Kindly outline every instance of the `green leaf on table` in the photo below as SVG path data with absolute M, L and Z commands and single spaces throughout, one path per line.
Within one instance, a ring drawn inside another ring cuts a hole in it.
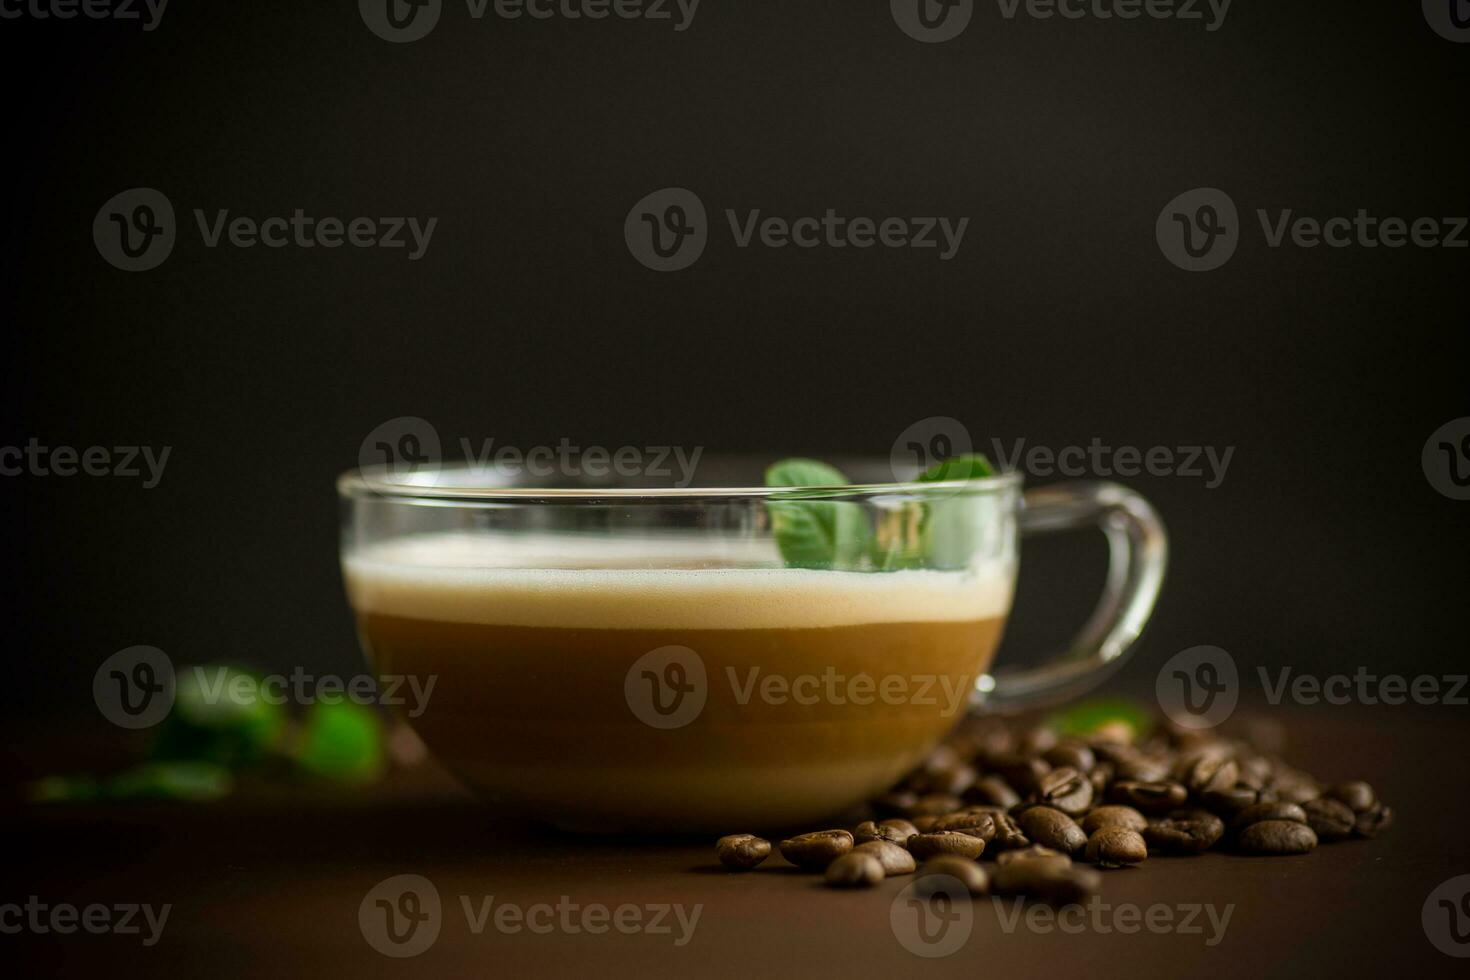
M 207 802 L 219 799 L 229 794 L 233 787 L 233 780 L 228 768 L 213 763 L 196 761 L 149 762 L 109 777 L 104 788 L 106 798 L 118 800 L 176 800 L 192 802 Z
M 814 500 L 776 500 L 766 502 L 773 530 L 782 558 L 789 566 L 806 568 L 853 569 L 859 565 L 867 550 L 870 533 L 864 512 L 858 504 L 848 501 Z M 765 471 L 766 487 L 825 487 L 844 486 L 849 483 L 845 475 L 831 465 L 808 459 L 794 458 L 775 463 Z
M 1115 699 L 1093 699 L 1076 704 L 1049 717 L 1046 722 L 1060 734 L 1082 736 L 1088 735 L 1110 726 L 1125 726 L 1135 738 L 1151 730 L 1155 717 L 1144 707 L 1134 700 Z
M 372 781 L 382 774 L 386 761 L 383 726 L 375 709 L 348 701 L 332 704 L 318 702 L 312 707 L 305 720 L 293 755 L 298 765 L 308 774 L 335 781 L 358 783 Z
M 235 769 L 245 768 L 259 763 L 282 745 L 289 720 L 285 707 L 262 695 L 260 678 L 247 670 L 224 664 L 189 666 L 178 673 L 175 705 L 156 736 L 149 756 L 157 761 L 188 760 L 207 762 Z

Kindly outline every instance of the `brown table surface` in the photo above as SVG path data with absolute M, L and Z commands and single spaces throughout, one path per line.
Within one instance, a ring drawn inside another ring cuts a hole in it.
M 968 941 L 950 957 L 921 959 L 897 941 L 889 911 L 907 879 L 891 879 L 870 892 L 837 893 L 777 865 L 740 876 L 718 870 L 708 842 L 627 842 L 570 837 L 508 821 L 469 799 L 432 765 L 396 775 L 368 790 L 346 793 L 279 791 L 241 795 L 214 805 L 21 808 L 5 815 L 0 901 L 172 903 L 173 909 L 158 944 L 144 948 L 139 935 L 0 935 L 7 975 L 285 976 L 596 975 L 784 976 L 883 975 L 1048 977 L 1095 972 L 1139 977 L 1464 975 L 1465 963 L 1435 950 L 1421 925 L 1421 908 L 1435 885 L 1470 870 L 1470 774 L 1464 760 L 1469 728 L 1465 709 L 1285 713 L 1292 741 L 1288 757 L 1328 779 L 1366 777 L 1396 809 L 1396 827 L 1380 839 L 1336 844 L 1298 858 L 1254 859 L 1213 854 L 1189 859 L 1153 858 L 1139 868 L 1105 874 L 1102 924 L 1117 923 L 1116 906 L 1214 904 L 1218 914 L 1233 905 L 1223 936 L 1213 947 L 1203 912 L 1204 934 L 1100 931 L 1090 917 L 1075 934 L 1004 925 L 1003 909 L 979 899 Z M 478 906 L 490 894 L 498 903 L 665 904 L 703 906 L 690 940 L 679 947 L 673 935 L 470 931 L 459 896 Z M 419 874 L 433 882 L 443 901 L 442 929 L 432 947 L 413 959 L 391 959 L 370 949 L 358 924 L 358 906 L 375 883 L 396 874 Z

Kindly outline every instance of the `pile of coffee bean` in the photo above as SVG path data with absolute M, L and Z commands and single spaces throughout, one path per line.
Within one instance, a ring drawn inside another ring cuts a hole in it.
M 992 721 L 968 721 L 893 789 L 871 803 L 874 818 L 849 829 L 820 830 L 779 841 L 778 850 L 792 866 L 823 875 L 832 888 L 869 888 L 889 876 L 917 873 L 920 892 L 959 883 L 972 894 L 1027 895 L 1060 904 L 1080 901 L 1098 889 L 1102 875 L 1078 861 L 1106 870 L 1136 866 L 1153 856 L 1189 856 L 1212 850 L 1251 856 L 1301 855 L 1323 843 L 1373 837 L 1390 826 L 1393 813 L 1364 781 L 1328 785 L 1244 741 L 1167 726 L 1138 738 L 1130 725 L 1106 725 L 1085 736 L 1061 736 L 1046 726 L 1021 728 Z M 772 843 L 747 833 L 723 837 L 715 845 L 719 861 L 732 871 L 754 869 L 771 854 Z

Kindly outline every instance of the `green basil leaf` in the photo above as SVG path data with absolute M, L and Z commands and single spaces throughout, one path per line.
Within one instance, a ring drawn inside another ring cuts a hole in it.
M 831 569 L 852 569 L 858 567 L 867 551 L 870 532 L 862 508 L 854 502 L 818 500 L 768 501 L 767 508 L 778 547 L 784 561 L 791 567 Z M 766 487 L 844 486 L 849 483 L 845 475 L 832 466 L 810 459 L 792 458 L 773 464 L 765 473 Z
M 919 482 L 944 482 L 960 480 L 974 480 L 993 476 L 996 472 L 987 457 L 982 454 L 969 454 L 942 460 L 931 467 L 918 477 Z

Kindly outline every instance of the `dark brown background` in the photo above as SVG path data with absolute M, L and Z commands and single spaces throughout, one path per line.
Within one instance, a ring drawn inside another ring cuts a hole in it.
M 337 581 L 335 477 L 377 423 L 409 413 L 431 419 L 443 436 L 515 444 L 672 444 L 777 455 L 885 452 L 905 425 L 933 414 L 960 417 L 982 443 L 1236 446 L 1224 486 L 1171 477 L 1129 480 L 1158 504 L 1173 533 L 1173 572 L 1151 635 L 1110 690 L 1150 694 L 1159 662 L 1183 647 L 1212 642 L 1253 671 L 1463 673 L 1466 507 L 1436 494 L 1419 469 L 1420 446 L 1439 424 L 1465 414 L 1464 251 L 1267 249 L 1255 227 L 1223 270 L 1191 276 L 1164 262 L 1152 238 L 1159 208 L 1186 188 L 1219 185 L 1242 207 L 1409 216 L 1466 214 L 1464 92 L 1470 48 L 1435 37 L 1412 1 L 1347 12 L 1336 2 L 1235 3 L 1221 31 L 1175 22 L 1004 21 L 985 3 L 962 38 L 932 47 L 903 37 L 882 2 L 705 3 L 689 32 L 643 22 L 470 22 L 454 3 L 429 39 L 394 47 L 367 33 L 353 5 L 173 4 L 156 32 L 110 23 L 0 21 L 0 75 L 6 98 L 4 255 L 0 259 L 0 444 L 172 445 L 173 457 L 158 489 L 112 480 L 0 478 L 0 552 L 10 691 L 0 730 L 12 777 L 61 767 L 115 736 L 90 702 L 91 672 L 114 649 L 149 642 L 182 661 L 220 659 L 348 673 L 362 669 Z M 96 879 L 110 891 L 154 878 L 127 841 L 199 841 L 208 861 L 165 850 L 157 890 L 199 897 L 199 932 L 178 921 L 179 951 L 242 964 L 351 947 L 350 919 L 322 929 L 318 950 L 299 929 L 332 919 L 319 902 L 388 873 L 390 853 L 411 867 L 454 867 L 476 817 L 403 803 L 399 809 L 295 819 L 152 814 L 25 823 L 13 892 Z M 1427 888 L 1467 866 L 1449 843 L 1448 804 L 1464 805 L 1457 764 L 1447 779 L 1409 758 L 1439 736 L 1441 765 L 1464 740 L 1464 707 L 1318 709 L 1296 717 L 1344 736 L 1345 770 L 1393 783 L 1406 823 L 1390 840 L 1293 864 L 1221 872 L 1258 927 L 1290 920 L 1313 894 L 1335 900 L 1300 947 L 1265 931 L 1247 945 L 1282 968 L 1363 970 L 1433 953 L 1412 925 Z M 674 183 L 695 189 L 712 209 L 971 216 L 960 257 L 940 264 L 929 253 L 738 251 L 718 237 L 692 270 L 660 277 L 630 259 L 620 229 L 634 200 Z M 205 250 L 191 236 L 154 272 L 129 276 L 104 264 L 89 239 L 93 214 L 113 193 L 137 185 L 161 188 L 181 211 L 439 216 L 429 255 L 411 264 L 399 253 Z M 690 890 L 732 910 L 708 963 L 757 949 L 773 964 L 812 969 L 832 949 L 877 964 L 834 920 L 875 908 L 870 897 L 765 899 L 805 882 L 744 883 L 682 875 L 702 850 L 663 855 L 649 871 L 608 850 L 585 866 L 607 888 Z M 1083 615 L 1101 563 L 1062 540 L 1029 550 L 1009 651 L 1045 648 Z M 487 957 L 573 957 L 580 946 L 516 943 Z M 474 841 L 463 881 L 479 890 L 499 856 Z M 1033 944 L 1036 966 L 1085 963 L 1057 938 Z M 1190 962 L 1168 943 L 1129 943 L 1161 968 Z M 655 963 L 656 947 L 618 957 L 597 946 L 591 962 Z M 430 852 L 389 829 L 434 826 Z M 1178 897 L 1207 883 L 1171 869 L 1172 881 Z M 527 883 L 547 870 L 538 858 L 512 872 Z M 735 909 L 759 911 L 747 943 Z

